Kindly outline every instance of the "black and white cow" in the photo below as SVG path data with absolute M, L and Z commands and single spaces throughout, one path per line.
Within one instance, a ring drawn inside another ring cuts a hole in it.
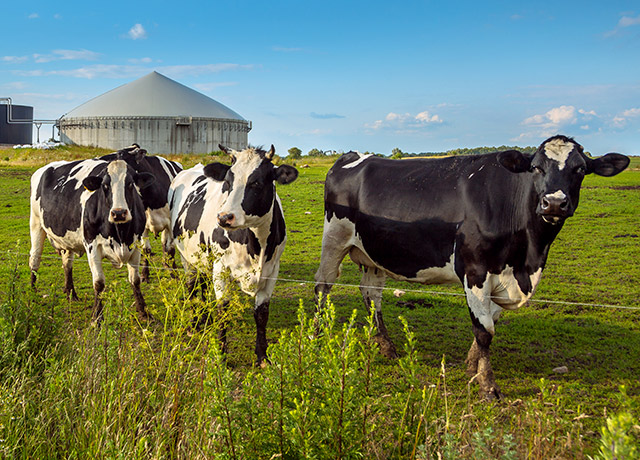
M 534 155 L 529 155 L 513 150 L 482 155 L 427 159 L 390 160 L 351 152 L 340 157 L 327 175 L 325 187 L 325 217 L 321 261 L 316 277 L 316 295 L 325 298 L 339 274 L 340 263 L 346 255 L 363 268 L 361 291 L 366 305 L 375 305 L 378 330 L 382 338 L 382 351 L 392 357 L 396 350 L 388 338 L 381 313 L 381 299 L 386 277 L 428 284 L 461 283 L 465 291 L 475 338 L 467 358 L 468 371 L 479 383 L 481 392 L 486 398 L 500 397 L 489 360 L 489 347 L 495 332 L 495 323 L 503 309 L 518 309 L 530 299 L 539 281 L 552 243 L 568 217 L 572 216 L 577 208 L 581 184 L 586 174 L 613 176 L 626 168 L 630 160 L 625 156 L 613 153 L 594 159 L 587 157 L 578 143 L 564 136 L 555 136 L 544 141 Z
M 226 153 L 231 155 L 233 161 L 231 166 L 218 163 L 197 166 L 179 173 L 171 184 L 168 197 L 171 210 L 171 219 L 176 246 L 187 272 L 199 271 L 212 274 L 214 291 L 218 300 L 227 305 L 228 292 L 227 285 L 230 279 L 236 280 L 244 292 L 255 297 L 254 315 L 257 331 L 255 352 L 259 364 L 266 358 L 266 328 L 269 311 L 269 304 L 279 271 L 280 259 L 286 240 L 286 229 L 280 201 L 275 188 L 275 183 L 288 184 L 294 181 L 298 174 L 297 169 L 287 165 L 276 166 L 271 162 L 276 149 L 272 146 L 268 152 L 258 148 L 249 147 L 241 152 L 218 146 Z
M 62 256 L 65 277 L 65 294 L 77 299 L 72 276 L 73 257 L 86 252 L 92 275 L 95 297 L 93 311 L 94 319 L 102 319 L 102 307 L 101 294 L 105 287 L 102 259 L 107 258 L 116 266 L 128 265 L 129 281 L 133 288 L 137 311 L 144 318 L 148 317 L 145 302 L 141 292 L 139 271 L 141 238 L 145 230 L 145 211 L 140 192 L 153 183 L 155 177 L 146 171 L 138 173 L 122 159 L 107 161 L 100 159 L 55 162 L 38 169 L 31 178 L 31 201 L 30 222 L 31 246 L 29 264 L 32 272 L 31 283 L 35 286 L 36 274 L 40 265 L 45 237 Z
M 149 232 L 156 234 L 160 233 L 164 252 L 172 258 L 175 251 L 170 225 L 171 220 L 169 207 L 167 201 L 167 196 L 170 184 L 174 177 L 183 169 L 181 164 L 156 155 L 151 156 L 137 144 L 133 145 L 118 152 L 102 156 L 101 160 L 112 161 L 119 155 L 138 173 L 146 172 L 151 174 L 156 178 L 154 183 L 140 190 L 146 213 L 146 231 L 143 237 L 144 247 L 144 254 L 151 255 L 151 247 L 148 236 Z M 148 258 L 144 257 L 142 262 L 141 277 L 143 281 L 148 281 L 149 275 L 149 263 Z

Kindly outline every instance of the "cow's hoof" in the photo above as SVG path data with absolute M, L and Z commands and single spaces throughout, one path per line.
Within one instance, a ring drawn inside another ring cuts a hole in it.
M 266 357 L 261 357 L 257 359 L 256 364 L 256 366 L 261 368 L 263 369 L 267 367 L 271 364 L 268 358 L 265 356 Z
M 387 358 L 392 359 L 396 359 L 400 357 L 397 352 L 394 343 L 387 337 L 380 334 L 374 336 L 374 341 L 378 344 L 380 349 L 380 353 Z
M 489 401 L 489 402 L 494 401 L 499 401 L 503 399 L 503 396 L 500 390 L 496 385 L 493 386 L 485 390 L 481 391 L 484 400 Z

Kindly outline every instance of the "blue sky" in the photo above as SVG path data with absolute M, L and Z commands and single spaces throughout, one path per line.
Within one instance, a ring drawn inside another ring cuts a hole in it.
M 36 2 L 2 2 L 3 39 L 0 45 L 0 97 L 12 97 L 14 104 L 33 105 L 36 118 L 57 118 L 90 99 L 155 70 L 226 105 L 254 123 L 248 140 L 255 145 L 274 144 L 281 155 L 289 148 L 373 151 L 388 154 L 395 147 L 407 152 L 439 151 L 460 147 L 539 144 L 547 137 L 558 133 L 573 136 L 596 156 L 611 151 L 640 155 L 640 4 L 635 1 L 538 1 L 534 2 L 424 1 L 390 2 L 370 1 L 252 1 L 164 2 L 160 1 Z

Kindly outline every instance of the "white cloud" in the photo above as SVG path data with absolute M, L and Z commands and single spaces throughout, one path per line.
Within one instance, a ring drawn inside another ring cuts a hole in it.
M 24 62 L 28 60 L 28 56 L 3 56 L 1 61 L 12 63 L 19 63 Z
M 640 108 L 631 108 L 633 109 L 628 109 L 622 112 L 622 115 L 625 117 L 635 117 L 640 116 Z
M 98 77 L 105 78 L 132 78 L 139 77 L 149 72 L 153 69 L 143 65 L 107 65 L 98 64 L 94 65 L 65 70 L 56 70 L 46 71 L 41 69 L 26 71 L 13 71 L 14 75 L 29 77 L 45 76 L 54 75 L 90 79 Z M 172 78 L 178 78 L 185 75 L 192 76 L 196 76 L 204 74 L 219 73 L 224 71 L 243 70 L 250 70 L 254 66 L 226 63 L 220 64 L 190 65 L 157 67 L 156 70 Z
M 619 128 L 623 128 L 631 121 L 630 119 L 640 118 L 640 108 L 632 108 L 624 110 L 621 114 L 616 116 L 612 119 L 612 123 L 614 127 Z
M 133 64 L 148 64 L 153 62 L 153 59 L 149 57 L 145 57 L 141 58 L 134 58 L 128 59 L 128 63 L 129 62 Z
M 618 27 L 624 28 L 633 26 L 638 25 L 640 25 L 640 15 L 637 17 L 632 17 L 624 16 L 620 19 L 618 23 Z
M 579 128 L 583 130 L 590 130 L 594 128 L 591 122 L 597 121 L 599 117 L 594 110 L 577 109 L 576 107 L 569 105 L 564 105 L 555 107 L 542 114 L 536 114 L 525 119 L 521 124 L 528 128 L 517 137 L 512 139 L 514 141 L 520 141 L 530 139 L 549 137 L 580 123 Z M 590 121 L 590 123 L 585 122 Z
M 138 23 L 136 23 L 128 32 L 128 37 L 134 40 L 142 39 L 146 39 L 147 35 L 146 31 L 142 25 Z
M 53 50 L 51 54 L 34 54 L 33 57 L 36 63 L 43 63 L 61 60 L 96 60 L 101 54 L 84 49 L 78 50 L 69 50 L 59 49 L 57 50 Z
M 607 37 L 611 37 L 620 34 L 624 29 L 640 25 L 640 15 L 636 17 L 625 16 L 621 17 L 614 29 L 605 33 L 604 36 Z
M 384 118 L 384 120 L 377 120 L 372 123 L 365 124 L 365 127 L 373 130 L 389 129 L 398 132 L 417 132 L 426 126 L 443 123 L 443 121 L 438 114 L 432 114 L 428 111 L 424 111 L 414 115 L 408 113 L 398 114 L 400 113 L 389 112 Z
M 543 127 L 552 127 L 567 124 L 572 124 L 576 122 L 576 109 L 572 106 L 564 106 L 564 105 L 551 109 L 543 114 L 534 115 L 522 121 L 524 125 L 537 125 Z
M 234 86 L 238 84 L 237 82 L 213 82 L 209 83 L 204 83 L 194 84 L 193 86 L 197 89 L 204 92 L 209 92 L 217 88 L 222 87 Z
M 28 19 L 34 19 L 39 18 L 39 14 L 37 13 L 32 13 L 28 15 Z

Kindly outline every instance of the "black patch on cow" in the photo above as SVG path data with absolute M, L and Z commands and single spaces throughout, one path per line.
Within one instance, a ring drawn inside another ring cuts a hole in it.
M 51 231 L 56 235 L 62 237 L 69 231 L 76 231 L 80 226 L 82 210 L 80 203 L 80 197 L 85 190 L 80 184 L 78 188 L 78 181 L 74 176 L 79 170 L 81 161 L 76 161 L 56 167 L 49 167 L 42 175 L 36 191 L 36 199 L 40 201 L 42 212 L 43 226 Z M 99 163 L 91 171 L 90 175 L 104 174 L 106 167 L 106 163 Z
M 230 168 L 227 173 L 223 182 L 222 191 L 222 193 L 229 193 L 233 190 L 234 176 L 234 175 Z
M 228 249 L 230 243 L 228 238 L 227 238 L 225 230 L 220 227 L 216 227 L 213 231 L 212 236 L 212 240 L 224 250 Z
M 162 208 L 167 204 L 167 196 L 169 187 L 173 178 L 181 169 L 178 164 L 169 160 L 160 157 L 144 155 L 140 160 L 136 155 L 125 152 L 124 154 L 112 153 L 99 158 L 106 161 L 113 161 L 117 159 L 122 159 L 138 173 L 146 172 L 152 174 L 155 178 L 155 182 L 148 187 L 141 190 L 141 195 L 146 209 L 154 210 Z M 163 162 L 174 174 L 169 176 L 163 166 Z
M 273 258 L 276 248 L 284 241 L 286 234 L 286 229 L 284 217 L 277 200 L 274 201 L 272 218 L 270 226 L 270 231 L 267 239 L 266 254 L 266 260 L 268 261 Z
M 226 232 L 228 239 L 236 243 L 241 244 L 246 246 L 248 255 L 252 258 L 257 258 L 260 254 L 261 246 L 257 237 L 251 229 L 237 229 L 239 230 L 227 231 Z
M 174 237 L 177 237 L 185 231 L 197 231 L 204 209 L 207 184 L 204 182 L 189 194 L 178 214 L 177 218 L 174 225 L 173 232 Z M 186 214 L 182 226 L 180 224 L 182 217 L 186 211 Z
M 357 233 L 360 237 L 367 253 L 375 263 L 395 274 L 409 278 L 415 278 L 420 270 L 437 267 L 443 267 L 448 263 L 453 252 L 457 223 L 449 223 L 436 219 L 425 219 L 409 222 L 403 222 L 365 214 L 353 209 L 337 205 L 329 205 L 327 209 L 328 220 L 333 216 L 340 218 L 346 218 L 355 223 Z
M 267 214 L 272 207 L 275 194 L 275 185 L 273 184 L 274 176 L 274 165 L 268 160 L 262 160 L 261 164 L 250 174 L 245 185 L 245 191 L 241 205 L 243 210 L 247 215 L 260 216 Z
M 129 166 L 125 181 L 125 199 L 132 217 L 131 221 L 124 223 L 114 224 L 108 221 L 110 211 L 112 204 L 110 178 L 105 169 L 101 175 L 104 179 L 103 186 L 91 193 L 84 206 L 83 225 L 83 236 L 86 243 L 91 243 L 99 234 L 104 238 L 110 238 L 114 241 L 131 247 L 144 231 L 146 223 L 145 209 L 141 198 L 133 184 L 133 178 L 135 171 Z

